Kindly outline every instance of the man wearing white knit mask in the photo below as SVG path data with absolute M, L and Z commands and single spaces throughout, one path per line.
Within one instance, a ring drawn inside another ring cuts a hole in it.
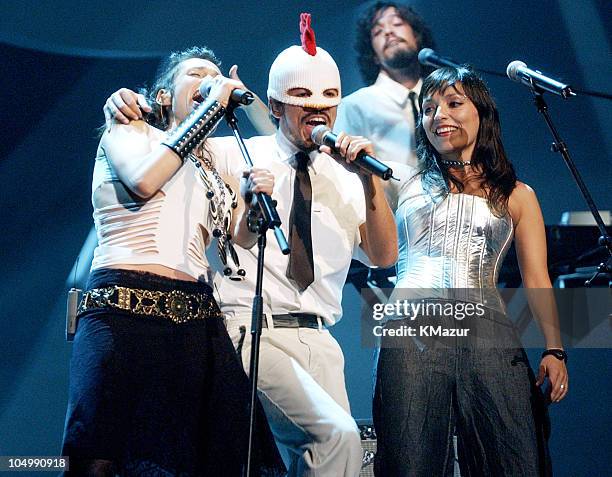
M 279 54 L 270 69 L 268 86 L 269 112 L 279 127 L 274 135 L 249 138 L 246 145 L 256 167 L 267 167 L 275 177 L 274 197 L 283 228 L 292 249 L 290 256 L 283 255 L 271 233 L 267 239 L 263 284 L 263 329 L 261 339 L 258 386 L 261 401 L 278 444 L 283 448 L 291 476 L 358 476 L 361 467 L 362 449 L 357 427 L 351 416 L 344 378 L 344 359 L 340 346 L 327 330 L 342 317 L 341 295 L 352 257 L 383 267 L 393 265 L 397 257 L 397 234 L 392 214 L 384 196 L 380 179 L 357 170 L 352 164 L 360 150 L 374 156 L 373 146 L 367 139 L 339 134 L 336 146 L 340 153 L 332 157 L 330 148 L 316 146 L 311 138 L 313 128 L 322 124 L 332 129 L 341 97 L 340 77 L 336 63 L 325 50 L 316 47 L 308 14 L 301 14 L 302 46 L 292 46 Z M 246 272 L 241 280 L 228 270 L 233 280 L 219 273 L 215 282 L 220 306 L 225 316 L 229 334 L 242 357 L 245 370 L 249 370 L 251 313 L 256 276 L 257 249 L 236 248 L 240 265 Z M 240 178 L 245 166 L 233 138 L 210 138 L 209 145 L 220 173 Z M 129 115 L 130 111 L 114 103 L 113 108 Z
M 261 400 L 278 443 L 288 451 L 289 475 L 316 476 L 357 476 L 361 467 L 362 451 L 358 431 L 350 412 L 344 377 L 344 359 L 341 349 L 328 330 L 341 316 L 341 294 L 351 260 L 361 248 L 373 265 L 390 266 L 396 261 L 397 239 L 393 217 L 384 197 L 379 178 L 347 171 L 359 151 L 374 154 L 371 143 L 363 138 L 339 135 L 337 145 L 343 156 L 334 158 L 318 149 L 311 139 L 312 129 L 318 125 L 333 126 L 341 96 L 340 76 L 335 62 L 326 51 L 315 46 L 312 31 L 303 24 L 311 21 L 303 17 L 302 47 L 292 46 L 279 54 L 270 69 L 268 91 L 270 113 L 278 124 L 277 134 L 249 139 L 246 144 L 257 167 L 269 167 L 275 178 L 274 198 L 279 202 L 277 208 L 292 249 L 290 257 L 283 256 L 273 237 L 269 239 L 266 254 L 263 297 L 265 318 L 262 336 L 258 387 Z M 244 281 L 218 280 L 218 286 L 230 336 L 241 353 L 247 370 L 250 356 L 250 319 L 256 267 L 256 250 L 238 249 L 240 262 L 247 272 Z M 233 153 L 227 163 L 236 165 L 229 173 L 236 176 L 245 166 Z

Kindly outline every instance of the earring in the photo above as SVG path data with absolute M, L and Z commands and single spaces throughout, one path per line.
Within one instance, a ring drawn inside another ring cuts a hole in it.
M 156 102 L 159 106 L 160 115 L 161 123 L 163 124 L 165 123 L 164 114 L 164 107 L 162 103 L 158 98 L 156 101 Z

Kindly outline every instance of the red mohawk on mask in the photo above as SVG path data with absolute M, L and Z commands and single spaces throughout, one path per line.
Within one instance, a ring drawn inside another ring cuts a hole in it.
M 311 14 L 307 13 L 301 13 L 300 18 L 300 27 L 301 41 L 302 47 L 309 55 L 314 56 L 316 55 L 316 45 L 315 36 L 314 32 L 311 27 Z

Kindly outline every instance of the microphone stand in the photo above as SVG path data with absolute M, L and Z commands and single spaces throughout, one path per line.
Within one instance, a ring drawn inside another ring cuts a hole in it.
M 262 330 L 263 306 L 262 285 L 263 281 L 264 259 L 266 243 L 266 233 L 269 228 L 274 229 L 274 234 L 282 253 L 286 255 L 290 252 L 289 246 L 281 227 L 281 221 L 276 209 L 276 203 L 268 194 L 256 193 L 258 212 L 252 209 L 249 211 L 248 224 L 251 231 L 258 234 L 258 252 L 255 296 L 253 301 L 251 327 L 251 355 L 249 371 L 250 383 L 250 413 L 247 460 L 245 477 L 250 477 L 252 474 L 254 435 L 256 416 L 257 388 L 261 334 Z M 239 104 L 230 100 L 225 115 L 227 123 L 237 141 L 242 154 L 247 165 L 254 166 L 238 127 L 237 120 L 234 111 Z
M 601 234 L 598 241 L 599 245 L 604 247 L 608 250 L 609 256 L 606 262 L 600 263 L 595 274 L 585 282 L 585 287 L 590 287 L 597 276 L 604 273 L 608 274 L 612 273 L 612 238 L 607 232 L 606 227 L 592 198 L 590 193 L 573 161 L 570 156 L 568 148 L 566 144 L 560 136 L 554 125 L 548 112 L 548 106 L 543 97 L 544 90 L 540 88 L 531 80 L 531 87 L 534 98 L 534 102 L 539 113 L 543 115 L 545 121 L 553 136 L 554 141 L 551 146 L 551 151 L 560 153 L 570 171 L 584 198 L 592 214 Z M 612 288 L 612 279 L 608 285 Z

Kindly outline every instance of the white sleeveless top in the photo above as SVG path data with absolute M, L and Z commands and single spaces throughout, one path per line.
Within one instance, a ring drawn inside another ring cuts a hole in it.
M 133 265 L 156 264 L 186 273 L 195 279 L 211 283 L 212 277 L 205 251 L 211 240 L 214 225 L 210 211 L 210 199 L 205 195 L 209 189 L 203 182 L 195 165 L 187 159 L 184 164 L 153 198 L 145 200 L 133 194 L 133 201 L 115 204 L 100 208 L 94 207 L 93 216 L 97 233 L 98 245 L 94 252 L 91 270 L 113 265 L 129 264 Z M 95 162 L 92 185 L 92 201 L 97 189 L 104 183 L 120 182 L 101 148 Z M 206 171 L 208 180 L 215 194 L 220 194 L 219 185 L 210 171 Z M 206 241 L 203 233 L 208 232 Z M 226 205 L 232 200 L 226 198 Z

